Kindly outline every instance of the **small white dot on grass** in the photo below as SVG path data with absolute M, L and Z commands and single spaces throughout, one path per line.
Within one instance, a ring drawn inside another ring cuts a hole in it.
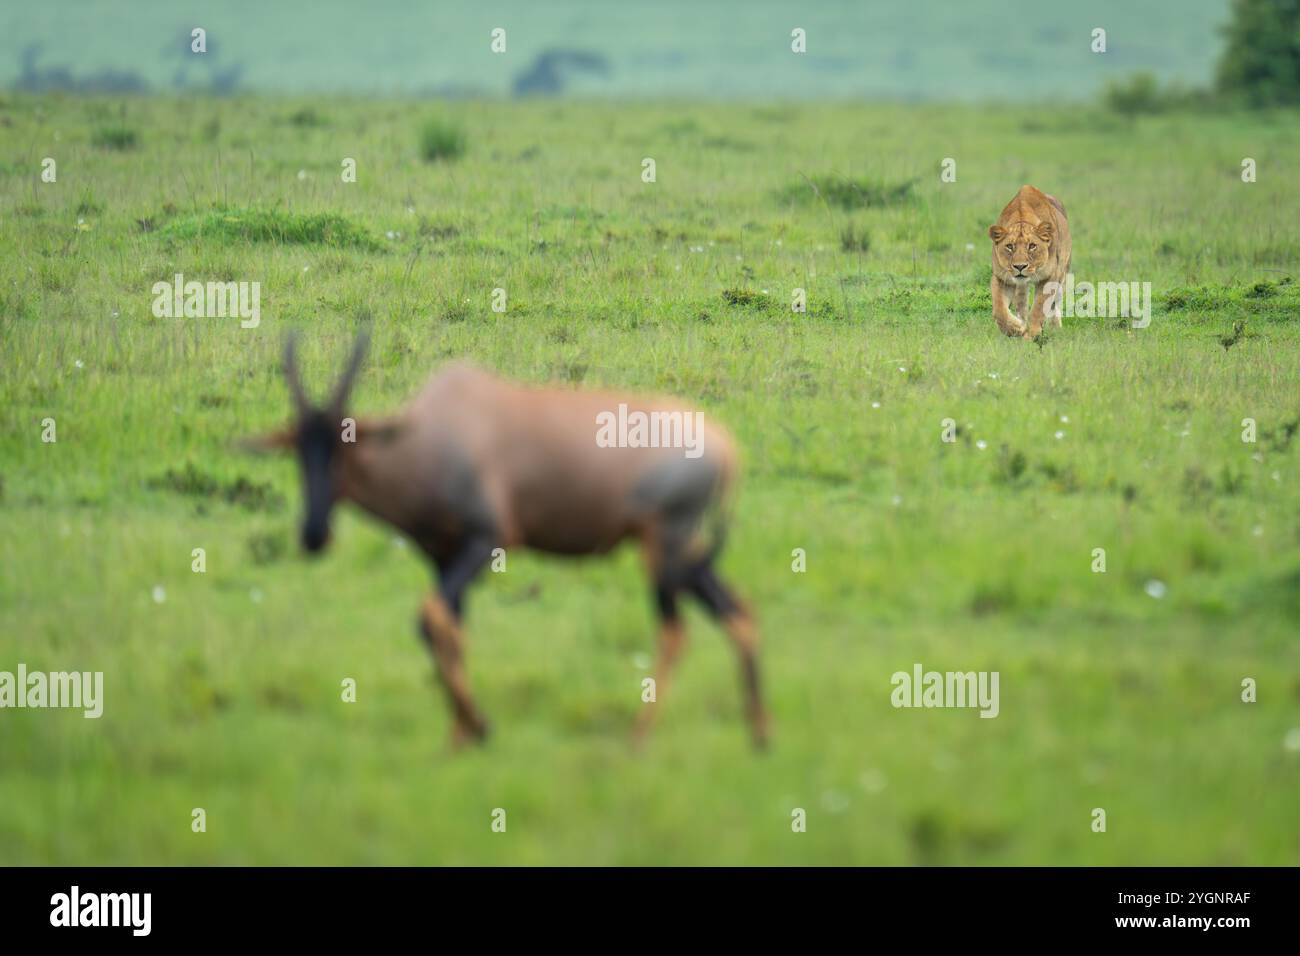
M 898 369 L 901 373 L 905 373 L 907 370 L 905 366 L 899 366 Z
M 307 178 L 307 174 L 305 170 L 301 169 L 297 173 L 297 179 L 301 181 L 305 180 Z
M 1145 583 L 1144 589 L 1146 594 L 1155 599 L 1161 599 L 1165 597 L 1167 593 L 1167 587 L 1164 582 L 1155 579 L 1151 579 Z
M 1062 424 L 1068 424 L 1070 420 L 1068 415 L 1061 415 L 1059 419 Z
M 1262 537 L 1264 533 L 1264 528 L 1260 525 L 1255 525 L 1252 530 L 1252 534 L 1256 537 Z
M 987 448 L 987 442 L 984 440 L 979 440 L 975 443 L 978 450 L 983 450 Z
M 972 251 L 976 248 L 973 243 L 966 243 L 966 251 Z
M 1289 729 L 1284 738 L 1283 745 L 1286 750 L 1293 753 L 1300 753 L 1300 727 L 1296 727 Z
M 903 500 L 900 495 L 894 495 L 891 500 L 892 505 L 896 507 L 900 506 Z
M 822 795 L 821 801 L 824 808 L 830 813 L 837 814 L 844 812 L 849 806 L 850 802 L 846 794 L 835 790 L 827 790 Z
M 635 668 L 642 671 L 650 669 L 651 661 L 650 655 L 642 652 L 637 652 L 632 655 L 632 662 Z
M 1055 431 L 1054 437 L 1058 440 L 1064 439 L 1066 433 L 1062 430 Z
M 877 794 L 881 792 L 885 789 L 887 782 L 885 776 L 881 771 L 874 769 L 869 769 L 861 774 L 859 778 L 859 784 L 864 791 L 869 794 Z
M 874 409 L 878 409 L 882 406 L 880 402 L 876 401 L 871 403 L 871 407 Z
M 74 363 L 75 368 L 80 369 L 84 369 L 84 364 L 82 360 L 78 359 Z
M 164 603 L 166 599 L 166 593 L 164 588 L 160 585 L 155 585 L 151 592 L 153 601 L 158 604 Z
M 263 599 L 263 592 L 255 587 L 250 589 L 249 596 L 253 603 L 260 603 Z

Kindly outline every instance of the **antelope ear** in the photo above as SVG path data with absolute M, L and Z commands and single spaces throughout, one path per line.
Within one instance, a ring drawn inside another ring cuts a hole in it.
M 1054 231 L 1051 222 L 1041 222 L 1037 229 L 1037 234 L 1039 238 L 1046 242 L 1050 242 L 1053 237 Z
M 989 226 L 988 233 L 993 242 L 998 243 L 1006 234 L 1006 229 L 996 224 Z
M 243 452 L 260 453 L 288 450 L 295 447 L 296 439 L 291 429 L 284 430 L 241 439 L 236 442 L 236 447 Z

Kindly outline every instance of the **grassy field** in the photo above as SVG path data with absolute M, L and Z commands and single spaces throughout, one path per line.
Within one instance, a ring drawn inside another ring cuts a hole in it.
M 1164 116 L 1125 122 L 1101 112 L 928 107 L 347 102 L 334 100 L 116 101 L 7 96 L 0 101 L 0 670 L 103 670 L 104 717 L 54 710 L 0 710 L 0 863 L 469 863 L 1300 864 L 1300 489 L 1300 291 L 1292 280 L 1300 251 L 1300 127 L 1287 115 Z M 413 623 L 428 572 L 391 531 L 344 512 L 328 556 L 310 563 L 296 554 L 297 474 L 290 460 L 241 456 L 233 441 L 283 423 L 290 409 L 278 356 L 287 329 L 302 330 L 305 377 L 323 391 L 358 328 L 372 329 L 372 350 L 352 403 L 358 415 L 394 408 L 442 361 L 462 356 L 520 378 L 676 392 L 698 402 L 739 437 L 747 469 L 724 567 L 760 615 L 776 740 L 764 757 L 746 746 L 733 658 L 719 630 L 692 610 L 690 648 L 650 748 L 636 755 L 627 744 L 653 648 L 654 622 L 637 555 L 577 564 L 518 554 L 470 593 L 470 677 L 496 733 L 486 750 L 447 754 L 447 717 Z M 1037 344 L 1000 337 L 989 314 L 987 226 L 1024 181 L 1059 195 L 1069 209 L 1079 278 L 1152 282 L 1156 316 L 1143 330 L 1121 319 L 1071 319 Z M 892 708 L 890 676 L 919 662 L 933 670 L 998 670 L 1002 713 Z M 185 278 L 261 282 L 261 321 L 154 318 L 153 283 Z M 421 126 L 434 115 L 463 129 L 466 151 L 454 162 L 421 159 Z M 793 288 L 808 290 L 808 313 L 790 312 Z M 942 158 L 957 160 L 957 182 L 940 183 Z M 57 183 L 39 181 L 45 156 L 57 160 Z M 1241 182 L 1242 158 L 1257 160 L 1258 182 Z M 357 183 L 340 181 L 343 158 L 357 160 Z M 791 832 L 792 809 L 807 810 L 807 833 Z M 1258 703 L 1240 701 L 1246 677 L 1258 681 Z M 357 680 L 357 702 L 340 701 L 342 679 Z M 207 810 L 207 832 L 190 831 L 194 807 Z M 44 418 L 57 420 L 57 443 L 41 442 Z M 492 289 L 507 290 L 508 311 L 492 312 Z M 960 425 L 955 444 L 940 441 L 945 418 Z M 491 832 L 493 809 L 507 810 L 507 832 Z M 806 549 L 807 572 L 791 572 L 794 548 Z M 1242 419 L 1257 422 L 1258 441 L 1242 442 Z

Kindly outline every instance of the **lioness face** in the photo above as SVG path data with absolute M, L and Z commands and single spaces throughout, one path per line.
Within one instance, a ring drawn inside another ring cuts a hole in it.
M 1041 223 L 1036 228 L 1027 223 L 1017 222 L 1009 226 L 993 225 L 988 231 L 994 245 L 994 256 L 1001 275 L 1014 282 L 1020 283 L 1032 281 L 1046 262 L 1052 239 L 1052 227 L 1050 223 Z

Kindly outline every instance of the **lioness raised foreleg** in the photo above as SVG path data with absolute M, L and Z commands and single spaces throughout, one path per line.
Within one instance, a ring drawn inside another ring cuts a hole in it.
M 1025 325 L 1018 317 L 1010 312 L 1007 301 L 1007 294 L 1014 291 L 1013 287 L 1001 281 L 998 276 L 994 275 L 991 281 L 991 292 L 993 316 L 1003 334 L 1013 337 L 1023 335 L 1025 331 Z

